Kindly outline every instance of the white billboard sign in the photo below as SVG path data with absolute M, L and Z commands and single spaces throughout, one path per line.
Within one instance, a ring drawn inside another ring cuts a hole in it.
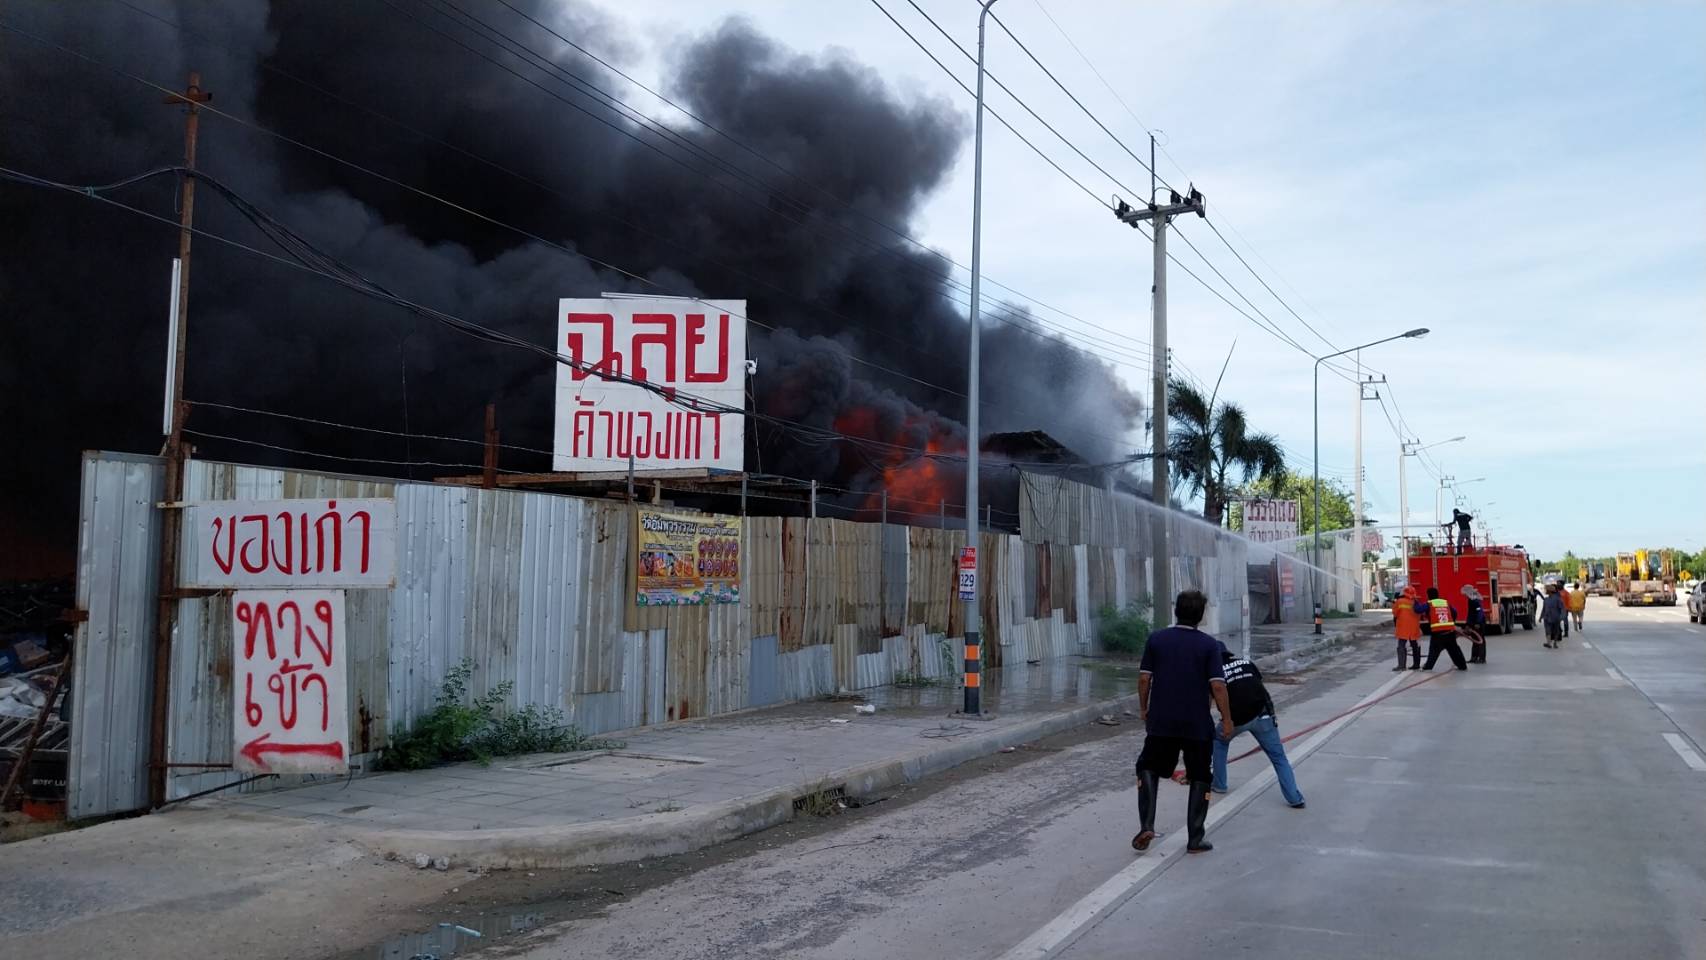
M 1299 503 L 1294 500 L 1248 500 L 1243 505 L 1243 535 L 1252 541 L 1266 543 L 1294 540 L 1299 534 Z
M 345 746 L 349 738 L 344 593 L 340 590 L 238 590 L 233 595 L 233 767 L 247 773 L 346 773 L 349 765 Z
M 293 499 L 265 501 L 244 500 L 202 501 L 189 504 L 184 528 L 189 561 L 186 565 L 185 586 L 203 588 L 263 588 L 390 587 L 394 582 L 396 523 L 393 499 Z
M 744 415 L 745 403 L 746 350 L 745 301 L 674 298 L 561 299 L 556 324 L 556 349 L 574 364 L 557 364 L 553 456 L 555 471 L 588 472 L 626 470 L 631 458 L 636 469 L 705 468 L 738 472 L 744 469 Z

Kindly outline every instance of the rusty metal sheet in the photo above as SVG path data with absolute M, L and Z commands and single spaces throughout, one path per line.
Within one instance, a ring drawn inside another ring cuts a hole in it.
M 907 528 L 896 524 L 882 524 L 882 533 L 882 600 L 880 624 L 882 634 L 886 637 L 904 634 L 908 628 L 907 593 L 909 586 L 909 563 L 910 559 Z
M 909 529 L 910 552 L 908 578 L 908 624 L 924 624 L 931 632 L 953 635 L 950 621 L 957 625 L 959 606 L 955 589 L 958 551 L 964 536 L 963 531 L 957 531 L 914 527 Z
M 742 601 L 749 606 L 749 623 L 753 636 L 773 635 L 778 633 L 783 594 L 783 579 L 782 519 L 773 517 L 748 518 L 744 522 L 747 550 L 742 573 Z
M 784 518 L 781 523 L 781 569 L 782 583 L 778 626 L 779 648 L 783 655 L 807 646 L 806 633 L 807 607 L 808 565 L 807 521 L 799 518 Z

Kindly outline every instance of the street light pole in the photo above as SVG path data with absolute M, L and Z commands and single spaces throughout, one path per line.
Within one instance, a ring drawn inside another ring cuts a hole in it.
M 969 327 L 966 499 L 965 513 L 966 545 L 973 569 L 968 590 L 963 588 L 965 632 L 963 712 L 969 716 L 981 716 L 981 663 L 978 562 L 977 551 L 980 538 L 978 525 L 980 420 L 980 348 L 981 208 L 986 21 L 994 0 L 984 0 L 979 16 L 974 147 L 974 184 Z
M 1322 634 L 1322 588 L 1320 564 L 1320 536 L 1321 530 L 1320 511 L 1319 436 L 1319 371 L 1321 364 L 1327 360 L 1403 338 L 1420 338 L 1429 332 L 1428 328 L 1416 328 L 1406 332 L 1377 340 L 1316 358 L 1313 370 L 1313 447 L 1314 463 L 1313 474 L 1314 494 L 1313 527 L 1311 540 L 1312 572 L 1312 592 L 1314 599 L 1314 633 Z

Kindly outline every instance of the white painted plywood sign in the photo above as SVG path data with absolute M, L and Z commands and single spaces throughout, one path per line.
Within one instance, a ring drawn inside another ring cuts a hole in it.
M 349 769 L 346 748 L 349 738 L 348 703 L 346 691 L 347 649 L 344 633 L 345 596 L 342 590 L 239 590 L 233 596 L 233 629 L 234 769 L 249 773 L 345 773 Z
M 185 530 L 189 556 L 185 586 L 203 588 L 252 588 L 391 587 L 395 578 L 396 505 L 392 499 L 292 499 L 264 501 L 247 500 L 203 501 L 188 505 Z
M 695 467 L 739 472 L 744 466 L 744 415 L 746 391 L 746 301 L 620 297 L 601 299 L 561 299 L 557 312 L 555 349 L 574 363 L 556 366 L 553 470 L 587 472 L 626 470 L 631 458 L 636 470 Z

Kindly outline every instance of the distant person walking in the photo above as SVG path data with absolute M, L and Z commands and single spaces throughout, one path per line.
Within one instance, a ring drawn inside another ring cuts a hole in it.
M 1570 592 L 1565 605 L 1577 631 L 1583 631 L 1583 616 L 1588 597 L 1587 590 L 1579 585 L 1577 590 Z
M 1428 612 L 1427 605 L 1419 600 L 1414 587 L 1406 586 L 1392 606 L 1397 644 L 1397 662 L 1393 672 L 1405 670 L 1407 647 L 1411 670 L 1421 669 L 1421 651 L 1422 623 Z
M 1565 611 L 1565 615 L 1561 620 L 1563 638 L 1568 638 L 1570 631 L 1570 620 L 1568 613 L 1573 600 L 1573 595 L 1564 582 L 1557 582 L 1556 588 L 1562 605 Z
M 1441 598 L 1436 587 L 1427 587 L 1427 601 L 1430 635 L 1430 644 L 1427 659 L 1422 669 L 1432 671 L 1441 653 L 1448 653 L 1457 670 L 1468 670 L 1466 660 L 1457 640 L 1457 618 L 1455 610 L 1448 602 Z
M 1286 754 L 1277 725 L 1277 712 L 1256 665 L 1247 659 L 1237 658 L 1222 645 L 1223 672 L 1234 728 L 1230 737 L 1216 737 L 1213 746 L 1213 791 L 1220 794 L 1228 791 L 1227 767 L 1230 742 L 1243 732 L 1250 732 L 1270 761 L 1286 803 L 1294 809 L 1303 809 L 1306 804 Z
M 1175 625 L 1152 633 L 1140 661 L 1139 694 L 1140 714 L 1146 726 L 1146 736 L 1136 766 L 1139 797 L 1140 830 L 1131 843 L 1136 850 L 1145 851 L 1156 836 L 1154 825 L 1159 783 L 1172 777 L 1182 753 L 1189 783 L 1187 853 L 1200 853 L 1214 849 L 1205 838 L 1215 727 L 1208 708 L 1211 701 L 1220 712 L 1220 734 L 1230 741 L 1234 728 L 1222 666 L 1222 643 L 1198 629 L 1208 602 L 1202 591 L 1189 590 L 1179 593 L 1174 604 Z
M 1544 646 L 1555 649 L 1561 645 L 1562 637 L 1562 623 L 1566 615 L 1562 598 L 1558 595 L 1555 585 L 1549 583 L 1546 589 L 1541 611 L 1541 618 L 1544 626 L 1546 639 Z

